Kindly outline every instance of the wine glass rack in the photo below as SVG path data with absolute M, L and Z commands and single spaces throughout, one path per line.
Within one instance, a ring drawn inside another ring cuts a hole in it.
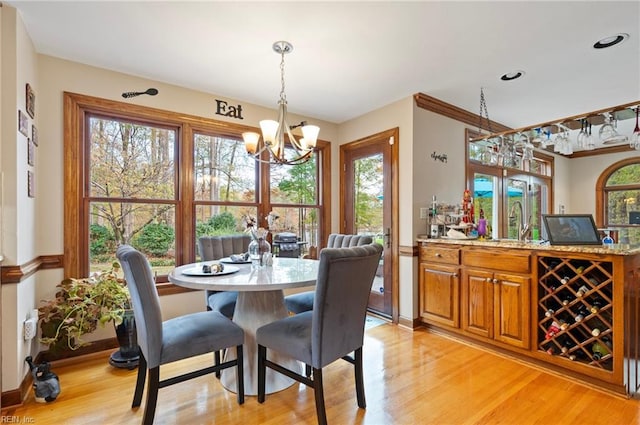
M 538 257 L 538 292 L 537 315 L 538 330 L 537 335 L 538 349 L 551 355 L 563 358 L 567 361 L 578 362 L 596 368 L 613 371 L 613 345 L 614 341 L 613 326 L 613 266 L 612 262 L 578 259 L 572 259 L 553 257 Z

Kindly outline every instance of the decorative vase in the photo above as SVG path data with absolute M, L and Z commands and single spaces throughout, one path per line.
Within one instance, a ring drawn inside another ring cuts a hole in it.
M 118 351 L 113 352 L 110 357 L 109 362 L 112 366 L 119 368 L 133 369 L 137 367 L 139 362 L 139 347 L 137 343 L 137 332 L 135 324 L 135 320 L 133 310 L 126 310 L 123 318 L 123 322 L 115 327 L 117 339 L 120 347 Z
M 271 253 L 271 247 L 269 243 L 263 238 L 258 238 L 251 241 L 248 247 L 249 257 L 251 261 L 252 268 L 261 268 L 267 265 L 268 258 Z

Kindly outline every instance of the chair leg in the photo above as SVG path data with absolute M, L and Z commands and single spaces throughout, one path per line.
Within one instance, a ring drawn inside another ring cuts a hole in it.
M 217 366 L 221 363 L 221 351 L 218 350 L 214 352 L 214 365 Z M 215 377 L 219 379 L 220 379 L 221 373 L 221 371 L 219 370 L 215 372 Z
M 317 420 L 319 425 L 327 425 L 327 421 L 326 414 L 323 390 L 322 369 L 313 368 L 313 377 L 315 400 L 317 416 Z
M 305 365 L 305 373 L 306 377 L 311 377 L 312 373 L 312 369 L 310 365 L 306 364 Z
M 156 365 L 156 367 L 149 369 L 149 382 L 147 392 L 147 397 L 143 419 L 143 425 L 152 425 L 154 420 L 158 394 L 159 387 L 160 367 Z
M 354 361 L 355 377 L 355 382 L 357 397 L 357 402 L 359 407 L 364 409 L 366 407 L 365 392 L 364 388 L 363 371 L 363 361 L 362 346 L 361 348 L 356 349 L 354 353 L 355 363 Z
M 236 348 L 236 370 L 237 390 L 237 394 L 238 404 L 244 404 L 244 371 L 243 350 L 243 346 L 239 344 Z
M 137 377 L 136 386 L 134 391 L 134 395 L 132 403 L 132 409 L 140 406 L 144 389 L 146 379 L 147 369 L 147 364 L 146 360 L 140 352 L 139 360 Z
M 259 403 L 263 403 L 265 399 L 265 395 L 266 381 L 265 382 L 266 370 L 265 360 L 266 358 L 266 347 L 258 344 L 258 396 L 257 398 Z

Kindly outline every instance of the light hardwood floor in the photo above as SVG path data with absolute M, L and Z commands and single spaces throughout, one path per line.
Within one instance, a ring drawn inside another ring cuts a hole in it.
M 357 408 L 353 378 L 353 367 L 342 360 L 326 368 L 324 379 L 328 421 L 332 424 L 439 424 L 581 424 L 615 425 L 640 424 L 640 401 L 601 392 L 515 361 L 424 330 L 411 331 L 387 323 L 367 330 L 364 349 L 367 410 Z M 53 369 L 60 377 L 62 392 L 56 401 L 46 404 L 35 403 L 32 394 L 21 407 L 2 413 L 19 417 L 22 423 L 47 424 L 140 424 L 143 410 L 130 408 L 136 372 L 112 368 L 107 361 L 109 353 L 100 353 L 73 365 L 54 365 Z M 276 394 L 268 395 L 264 404 L 259 404 L 255 397 L 247 396 L 244 406 L 237 405 L 235 395 L 223 389 L 212 374 L 160 390 L 155 424 L 316 424 L 313 391 L 297 384 Z M 211 361 L 210 356 L 177 363 L 164 371 L 174 373 L 198 362 Z

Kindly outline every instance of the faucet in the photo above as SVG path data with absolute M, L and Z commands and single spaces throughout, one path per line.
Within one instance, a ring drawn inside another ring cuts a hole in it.
M 528 222 L 524 222 L 524 210 L 521 201 L 517 200 L 513 202 L 509 215 L 509 219 L 516 219 L 515 211 L 518 206 L 519 212 L 518 237 L 518 241 L 523 241 L 530 237 L 531 231 L 531 215 L 529 218 Z

